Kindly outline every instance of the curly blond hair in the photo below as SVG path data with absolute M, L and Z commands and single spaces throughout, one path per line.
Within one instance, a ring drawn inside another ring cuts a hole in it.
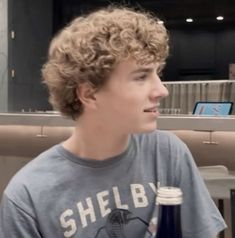
M 110 7 L 99 10 L 84 16 L 77 17 L 72 22 L 56 35 L 52 41 L 49 49 L 48 60 L 44 65 L 42 69 L 43 81 L 48 86 L 49 92 L 49 100 L 53 107 L 64 115 L 70 117 L 75 120 L 83 111 L 83 106 L 76 92 L 78 85 L 82 83 L 87 82 L 97 89 L 103 86 L 118 63 L 119 63 L 130 57 L 134 59 L 140 64 L 145 64 L 157 62 L 164 63 L 168 55 L 168 35 L 164 26 L 160 23 L 158 18 L 148 13 L 124 7 Z

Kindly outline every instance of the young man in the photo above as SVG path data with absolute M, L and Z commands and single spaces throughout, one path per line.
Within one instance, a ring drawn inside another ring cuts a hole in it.
M 0 237 L 9 238 L 121 238 L 141 238 L 154 237 L 156 232 L 157 214 L 156 196 L 157 186 L 174 186 L 182 188 L 184 202 L 182 208 L 182 226 L 184 238 L 215 238 L 217 233 L 225 228 L 225 224 L 213 202 L 199 174 L 192 157 L 185 144 L 170 133 L 156 130 L 156 122 L 160 100 L 169 93 L 162 83 L 159 76 L 168 54 L 168 36 L 165 28 L 155 16 L 125 8 L 110 7 L 76 19 L 59 33 L 52 41 L 47 62 L 43 68 L 43 78 L 49 89 L 50 101 L 56 110 L 74 119 L 76 123 L 73 135 L 67 140 L 43 153 L 18 172 L 11 181 L 3 194 L 0 213 Z

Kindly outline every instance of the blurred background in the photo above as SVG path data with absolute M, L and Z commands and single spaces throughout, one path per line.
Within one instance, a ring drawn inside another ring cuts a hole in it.
M 227 101 L 234 101 L 235 89 L 234 83 L 235 75 L 235 69 L 233 69 L 235 62 L 235 0 L 144 0 L 130 1 L 92 0 L 0 0 L 0 112 L 31 112 L 52 110 L 47 100 L 47 91 L 41 83 L 41 77 L 40 70 L 42 65 L 46 60 L 48 45 L 54 34 L 71 20 L 82 13 L 86 13 L 110 4 L 124 4 L 128 6 L 146 9 L 156 14 L 162 19 L 170 34 L 170 54 L 162 78 L 172 93 L 162 104 L 162 108 L 181 108 L 181 113 L 190 113 L 194 104 L 198 100 Z M 185 82 L 175 84 L 174 82 Z
M 219 238 L 235 238 L 235 192 L 234 188 L 235 168 L 234 149 L 235 133 L 235 111 L 233 107 L 232 116 L 207 118 L 186 116 L 181 114 L 191 115 L 195 104 L 199 101 L 214 102 L 226 101 L 235 102 L 235 0 L 124 0 L 120 1 L 102 0 L 0 0 L 0 196 L 11 177 L 23 166 L 38 154 L 52 146 L 68 138 L 72 132 L 72 122 L 57 115 L 50 115 L 53 110 L 48 102 L 48 92 L 41 82 L 41 68 L 46 60 L 48 47 L 51 40 L 58 31 L 74 18 L 84 13 L 112 4 L 123 4 L 127 6 L 149 10 L 160 18 L 168 29 L 170 36 L 170 54 L 163 72 L 162 79 L 169 91 L 169 96 L 162 101 L 160 111 L 163 116 L 158 118 L 158 125 L 160 129 L 171 130 L 185 142 L 194 156 L 197 165 L 204 173 L 209 169 L 210 175 L 212 174 L 214 185 L 209 179 L 204 178 L 212 196 L 215 200 L 228 225 L 228 229 Z M 231 200 L 230 191 L 233 196 Z

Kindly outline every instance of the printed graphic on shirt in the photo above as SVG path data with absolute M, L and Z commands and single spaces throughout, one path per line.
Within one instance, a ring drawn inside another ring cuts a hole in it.
M 149 224 L 145 221 L 139 217 L 134 216 L 130 211 L 123 209 L 114 209 L 108 216 L 105 226 L 100 228 L 97 233 L 95 237 L 96 238 L 127 238 L 129 233 L 130 235 L 136 225 L 141 226 L 145 226 L 150 235 L 152 235 L 150 231 L 148 231 L 148 228 Z
M 155 237 L 156 236 L 157 226 L 157 217 L 153 217 L 151 220 L 151 221 L 148 228 L 149 233 L 151 233 L 151 237 Z M 147 233 L 146 235 L 148 235 Z M 145 238 L 147 238 L 146 236 Z
M 65 210 L 60 214 L 60 224 L 63 230 L 63 236 L 66 238 L 75 237 L 79 237 L 79 234 L 85 233 L 89 230 L 94 230 L 94 231 L 95 238 L 126 238 L 124 237 L 134 238 L 134 233 L 138 231 L 147 231 L 149 238 L 154 231 L 154 222 L 152 219 L 149 226 L 148 222 L 137 214 L 145 214 L 149 212 L 153 213 L 152 209 L 154 208 L 157 189 L 156 183 L 148 183 L 144 185 L 139 183 L 133 183 L 133 184 L 122 186 L 122 188 L 115 186 L 108 190 L 104 190 L 79 201 L 72 207 Z M 128 195 L 122 193 L 123 189 Z M 92 225 L 95 225 L 96 231 Z M 135 212 L 136 209 L 140 212 Z M 100 226 L 96 223 L 99 222 Z

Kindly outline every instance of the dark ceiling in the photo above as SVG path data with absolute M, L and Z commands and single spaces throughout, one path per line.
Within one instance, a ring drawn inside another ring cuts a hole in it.
M 218 27 L 225 27 L 223 26 L 235 27 L 235 0 L 118 0 L 58 0 L 54 0 L 54 9 L 55 14 L 54 18 L 55 28 L 59 28 L 69 21 L 74 17 L 82 13 L 90 11 L 94 9 L 109 5 L 110 3 L 123 4 L 134 7 L 140 7 L 151 11 L 157 14 L 165 23 L 169 28 L 190 27 L 190 28 L 197 27 L 205 27 L 212 26 L 213 28 Z M 222 15 L 225 19 L 222 21 L 217 21 L 215 17 Z M 191 23 L 187 23 L 185 18 L 193 18 L 195 22 Z
M 143 6 L 149 9 L 152 9 L 152 11 L 157 12 L 165 19 L 168 24 L 185 24 L 185 19 L 190 17 L 194 19 L 194 24 L 215 24 L 219 22 L 215 18 L 222 15 L 224 18 L 224 23 L 235 23 L 235 0 L 159 0 L 153 1 L 155 0 L 149 0 L 145 1 L 140 1 Z

